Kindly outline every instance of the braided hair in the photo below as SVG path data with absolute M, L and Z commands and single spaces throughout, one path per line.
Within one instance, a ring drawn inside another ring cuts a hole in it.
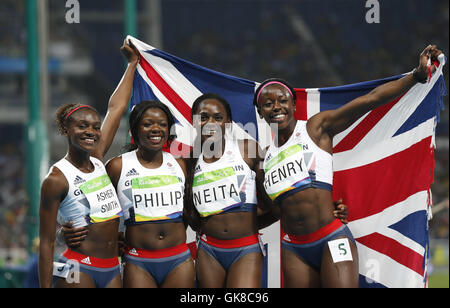
M 192 149 L 187 162 L 187 175 L 185 188 L 184 201 L 184 214 L 185 224 L 188 223 L 195 232 L 200 232 L 200 216 L 193 203 L 193 193 L 192 188 L 194 176 L 194 172 L 199 158 L 194 156 L 194 149 Z M 230 104 L 224 98 L 217 94 L 211 93 L 205 93 L 197 98 L 194 102 L 192 106 L 192 112 L 191 116 L 192 120 L 200 105 L 204 101 L 208 99 L 214 99 L 221 103 L 225 109 L 228 119 L 232 122 L 232 114 Z M 194 142 L 194 145 L 201 144 L 197 142 Z M 201 138 L 200 134 L 195 138 Z

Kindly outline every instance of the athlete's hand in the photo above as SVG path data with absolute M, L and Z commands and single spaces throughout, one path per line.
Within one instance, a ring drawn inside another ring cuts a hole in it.
M 131 40 L 126 41 L 126 38 L 121 48 L 120 49 L 121 52 L 125 57 L 130 64 L 136 64 L 138 63 L 140 58 L 140 54 L 138 50 L 133 44 L 131 41 Z
M 125 252 L 126 246 L 127 246 L 125 242 L 125 236 L 123 232 L 119 232 L 118 235 L 118 242 L 119 256 L 122 256 Z
M 88 233 L 88 229 L 85 227 L 74 228 L 73 226 L 73 222 L 71 221 L 66 224 L 62 226 L 62 230 L 65 242 L 68 247 L 78 247 L 81 243 L 86 237 Z
M 341 221 L 342 223 L 347 224 L 348 222 L 347 218 L 348 216 L 348 207 L 344 204 L 342 203 L 342 199 L 337 200 L 339 201 L 334 201 L 335 210 L 333 211 L 333 215 Z
M 420 55 L 419 64 L 418 68 L 417 69 L 417 75 L 420 80 L 426 80 L 430 71 L 431 75 L 432 74 L 436 71 L 436 66 L 432 63 L 437 60 L 438 56 L 442 53 L 442 51 L 438 49 L 436 45 L 429 45 L 424 49 Z

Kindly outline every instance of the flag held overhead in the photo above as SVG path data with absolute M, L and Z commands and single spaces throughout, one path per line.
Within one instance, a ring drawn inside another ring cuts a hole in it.
M 446 93 L 442 69 L 447 59 L 442 54 L 434 64 L 438 67 L 427 83 L 416 85 L 397 99 L 364 115 L 345 131 L 335 136 L 333 140 L 333 198 L 342 198 L 349 209 L 348 224 L 357 243 L 359 258 L 360 287 L 425 287 L 427 282 L 427 260 L 429 256 L 428 223 L 431 203 L 430 186 L 433 181 L 434 155 L 434 136 L 443 97 Z M 259 83 L 210 70 L 159 50 L 132 37 L 128 37 L 141 53 L 141 59 L 135 77 L 133 87 L 132 106 L 143 100 L 159 100 L 168 106 L 175 117 L 178 137 L 173 146 L 183 148 L 180 154 L 188 154 L 193 144 L 194 131 L 191 118 L 191 106 L 195 99 L 205 93 L 217 93 L 230 103 L 234 122 L 233 132 L 241 137 L 256 139 L 264 148 L 271 140 L 270 128 L 259 118 L 252 102 L 255 90 Z M 296 88 L 297 102 L 296 119 L 306 120 L 318 112 L 337 108 L 357 97 L 367 93 L 379 85 L 403 77 L 399 75 L 383 79 L 327 88 Z M 263 239 L 267 242 L 270 255 L 268 277 L 262 277 L 273 287 L 280 286 L 279 232 L 273 233 L 272 228 L 270 234 L 265 233 Z M 307 167 L 314 170 L 314 162 L 310 161 Z M 251 126 L 256 129 L 245 129 Z

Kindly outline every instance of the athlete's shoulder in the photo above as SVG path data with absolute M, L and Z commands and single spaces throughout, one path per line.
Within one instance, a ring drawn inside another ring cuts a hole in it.
M 67 180 L 64 174 L 60 168 L 57 167 L 59 166 L 53 165 L 49 170 L 49 171 L 45 177 L 44 180 L 44 182 L 49 182 L 51 183 L 61 181 L 59 182 L 64 182 L 64 180 L 67 184 Z
M 174 158 L 179 165 L 186 177 L 187 173 L 187 159 L 180 157 L 174 157 Z
M 45 177 L 42 184 L 41 188 L 42 194 L 47 194 L 60 195 L 68 192 L 69 184 L 65 176 L 61 170 L 56 166 L 52 166 L 49 171 L 49 172 Z
M 249 166 L 253 169 L 253 168 L 264 156 L 265 151 L 262 150 L 258 142 L 252 139 L 241 139 L 243 140 L 238 140 L 239 147 L 242 158 L 246 161 Z
M 110 177 L 116 174 L 118 174 L 120 175 L 122 168 L 122 155 L 117 156 L 109 160 L 108 161 L 105 166 L 107 172 Z
M 105 166 L 114 166 L 118 164 L 122 164 L 122 155 L 120 155 L 115 157 L 114 157 L 110 159 L 106 162 Z

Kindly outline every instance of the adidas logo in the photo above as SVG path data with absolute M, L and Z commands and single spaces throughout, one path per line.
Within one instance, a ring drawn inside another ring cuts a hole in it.
M 82 183 L 86 182 L 84 179 L 77 175 L 74 181 L 74 185 L 78 185 Z
M 79 262 L 86 264 L 91 265 L 91 262 L 89 257 L 87 257 L 83 259 Z
M 137 256 L 139 256 L 139 255 L 136 250 L 137 249 L 133 248 L 129 250 L 128 253 L 129 254 Z
M 136 176 L 140 174 L 133 168 L 131 170 L 127 172 L 126 176 L 128 177 L 129 176 Z
M 292 241 L 291 240 L 288 235 L 287 233 L 283 238 L 283 240 L 287 241 L 288 242 Z

